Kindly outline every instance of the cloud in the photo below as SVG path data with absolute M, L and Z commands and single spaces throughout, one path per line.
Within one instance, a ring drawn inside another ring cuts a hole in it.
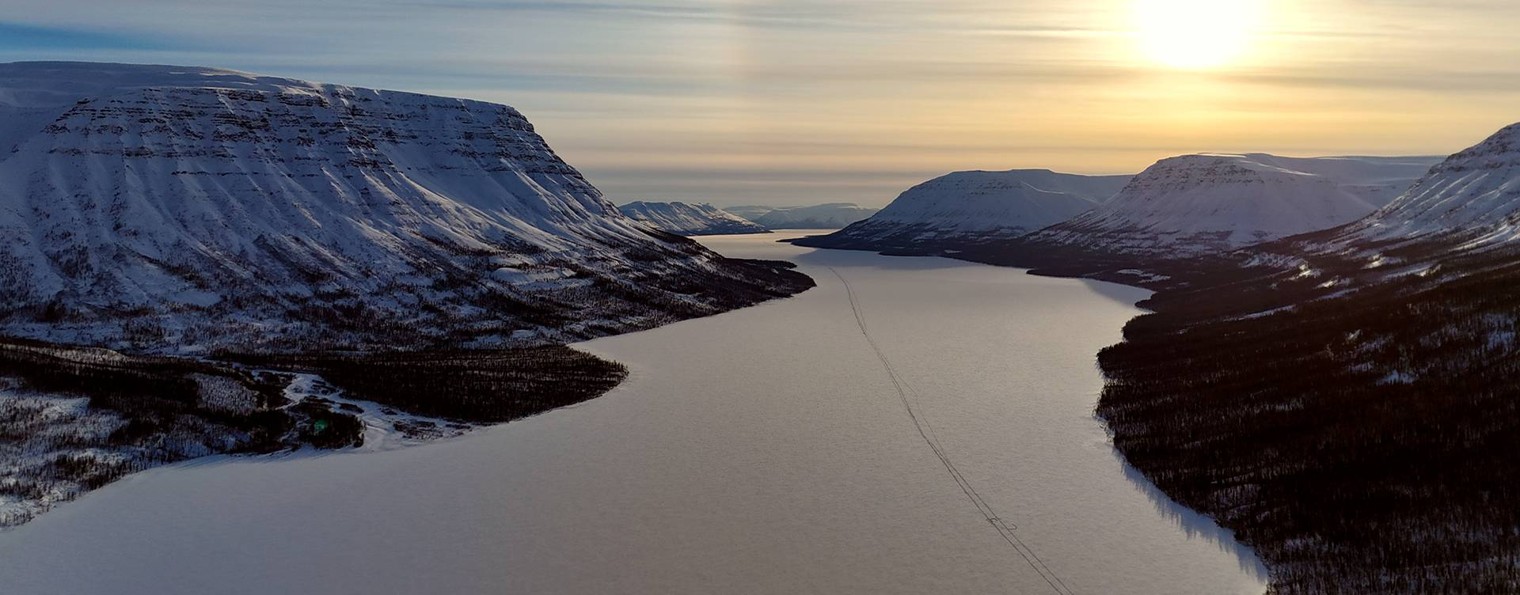
M 159 35 L 131 35 L 99 30 L 36 26 L 0 21 L 0 50 L 35 51 L 62 50 L 162 50 L 174 48 L 191 49 L 191 45 L 173 42 Z
M 1159 71 L 1136 56 L 1129 28 L 1129 0 L 235 0 L 133 0 L 127 10 L 121 0 L 0 0 L 0 60 L 74 59 L 207 65 L 356 85 L 453 94 L 513 104 L 529 115 L 560 152 L 618 198 L 697 198 L 722 202 L 725 191 L 750 201 L 798 202 L 840 199 L 881 204 L 918 176 L 969 168 L 1047 167 L 1082 171 L 1134 171 L 1171 152 L 1190 150 L 1268 150 L 1289 146 L 1301 152 L 1441 152 L 1517 117 L 1520 4 L 1509 0 L 1270 0 L 1278 14 L 1259 40 L 1258 61 L 1232 71 L 1178 75 Z

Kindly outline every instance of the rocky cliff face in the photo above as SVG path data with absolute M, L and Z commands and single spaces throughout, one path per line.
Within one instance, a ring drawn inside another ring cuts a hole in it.
M 691 242 L 654 232 L 623 217 L 578 171 L 559 158 L 520 113 L 506 105 L 312 83 L 209 69 L 58 63 L 0 64 L 0 240 L 0 327 L 5 333 L 150 350 L 556 342 L 639 328 L 796 291 L 796 279 L 771 269 L 729 262 Z

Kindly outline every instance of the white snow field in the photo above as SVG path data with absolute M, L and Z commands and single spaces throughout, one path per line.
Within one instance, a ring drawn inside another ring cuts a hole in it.
M 429 445 L 377 452 L 242 459 L 219 458 L 147 471 L 85 496 L 0 537 L 0 590 L 10 595 L 268 593 L 1056 593 L 967 498 L 972 489 L 1070 592 L 1194 595 L 1264 592 L 1261 564 L 1213 524 L 1171 503 L 1121 462 L 1092 412 L 1101 383 L 1093 354 L 1116 340 L 1145 291 L 1109 284 L 1028 276 L 1021 271 L 938 259 L 889 258 L 861 252 L 816 251 L 773 242 L 776 236 L 722 236 L 705 240 L 727 256 L 791 259 L 821 285 L 795 298 L 580 346 L 631 366 L 632 378 L 603 399 Z M 964 478 L 965 492 L 929 446 L 932 440 Z

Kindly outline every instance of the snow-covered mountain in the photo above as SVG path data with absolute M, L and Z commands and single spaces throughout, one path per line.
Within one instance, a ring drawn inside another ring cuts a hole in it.
M 753 222 L 756 219 L 779 208 L 779 207 L 760 205 L 745 205 L 743 206 L 723 207 L 724 211 L 742 218 Z
M 625 216 L 645 223 L 657 229 L 684 236 L 769 233 L 768 228 L 708 204 L 690 204 L 682 202 L 647 202 L 639 201 L 623 205 L 618 208 Z
M 1445 158 L 1439 155 L 1396 157 L 1370 157 L 1362 156 L 1305 158 L 1283 157 L 1265 154 L 1248 154 L 1249 159 L 1286 170 L 1303 172 L 1324 177 L 1334 181 L 1343 188 L 1372 204 L 1379 207 L 1385 206 L 1398 197 Z
M 922 183 L 906 191 L 879 213 L 831 235 L 799 241 L 803 245 L 855 249 L 935 251 L 1016 238 L 1071 218 L 1098 206 L 1123 188 L 1132 176 L 1088 176 L 1058 173 L 1047 170 L 1013 170 L 1000 172 L 978 171 L 957 172 Z
M 1448 238 L 1466 243 L 1471 248 L 1505 243 L 1520 237 L 1520 123 L 1503 129 L 1475 146 L 1453 155 L 1433 168 L 1404 194 L 1372 215 L 1347 227 L 1339 236 L 1340 242 L 1369 243 L 1421 241 Z
M 1023 238 L 1037 244 L 1073 246 L 1122 253 L 1185 256 L 1235 248 L 1349 223 L 1378 209 L 1375 202 L 1409 185 L 1438 160 L 1434 158 L 1331 157 L 1327 158 L 1289 158 L 1260 154 L 1199 154 L 1163 159 L 1134 178 L 1116 197 L 1092 211 Z
M 766 266 L 728 261 L 688 240 L 659 233 L 622 216 L 578 171 L 560 159 L 519 112 L 505 105 L 275 78 L 207 68 L 76 63 L 0 63 L 0 333 L 147 350 L 479 345 L 560 341 L 636 329 L 799 291 L 797 275 Z M 597 318 L 587 319 L 584 308 L 593 303 Z
M 877 213 L 878 209 L 864 207 L 851 203 L 829 203 L 820 205 L 797 207 L 742 206 L 724 209 L 729 212 L 754 222 L 769 229 L 838 229 L 868 218 Z

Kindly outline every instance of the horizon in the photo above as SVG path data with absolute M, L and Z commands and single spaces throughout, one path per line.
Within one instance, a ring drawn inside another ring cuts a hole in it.
M 421 3 L 336 1 L 310 7 L 290 0 L 262 2 L 147 0 L 123 15 L 94 0 L 68 3 L 9 0 L 0 27 L 0 61 L 94 61 L 205 66 L 324 82 L 470 98 L 512 105 L 529 117 L 552 146 L 614 202 L 670 201 L 788 206 L 844 202 L 880 208 L 913 184 L 953 171 L 1039 169 L 1081 174 L 1133 175 L 1161 158 L 1192 153 L 1266 153 L 1284 156 L 1443 156 L 1462 150 L 1516 120 L 1520 67 L 1509 59 L 1520 47 L 1503 26 L 1520 16 L 1520 7 L 1492 0 L 1429 7 L 1401 0 L 1241 0 L 1219 3 L 1176 0 L 993 3 L 985 0 L 862 2 L 765 1 L 549 2 L 471 0 Z

